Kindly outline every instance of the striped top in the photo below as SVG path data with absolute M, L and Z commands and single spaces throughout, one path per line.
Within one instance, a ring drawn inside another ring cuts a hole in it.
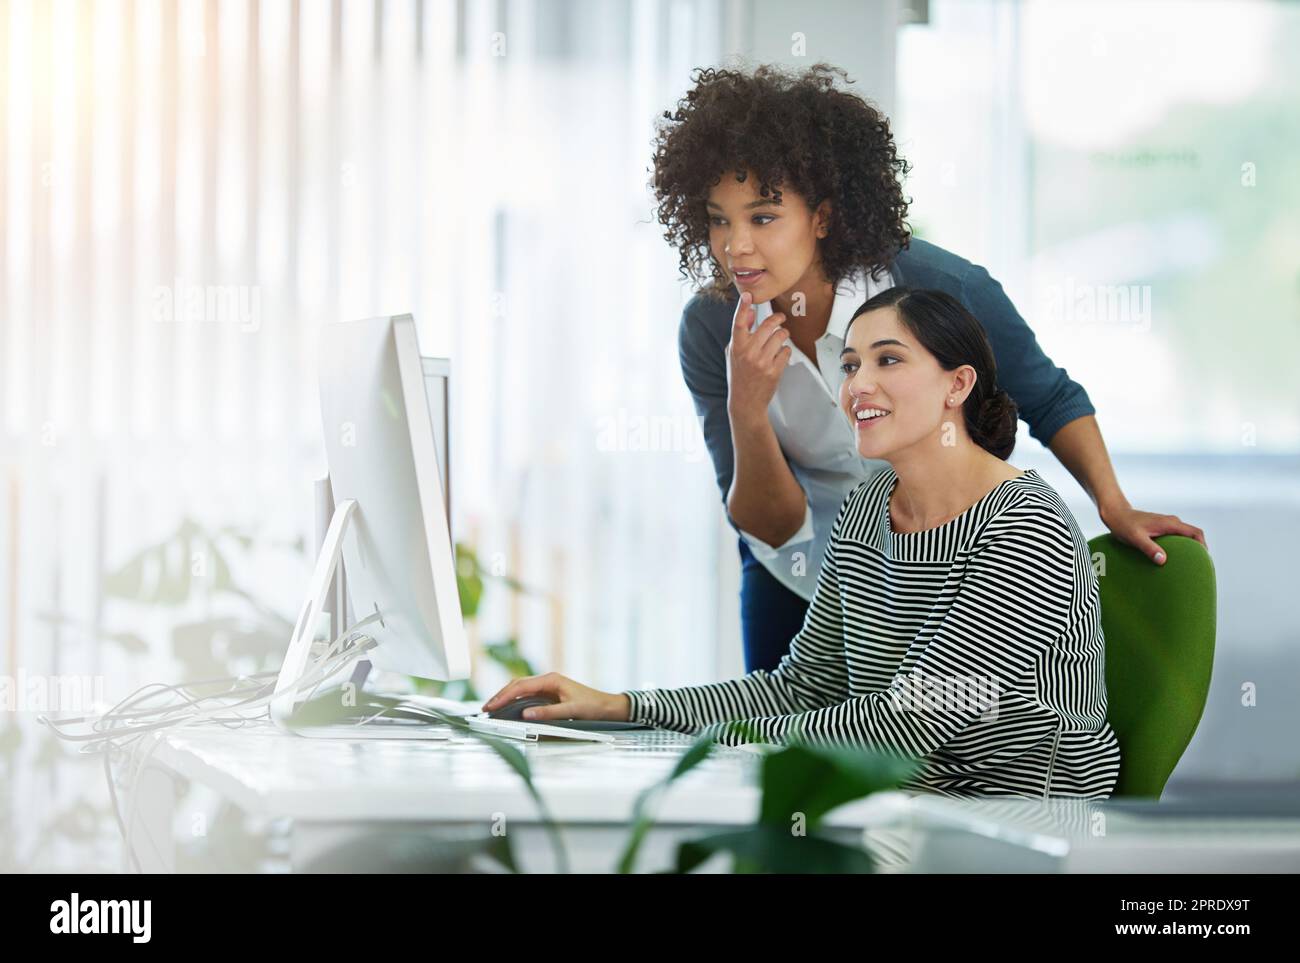
M 1099 589 L 1086 543 L 1073 516 L 1053 488 L 1032 469 L 1002 482 L 963 513 L 938 527 L 915 533 L 894 532 L 888 507 L 898 476 L 889 468 L 856 487 L 841 505 L 811 605 L 788 653 L 773 672 L 757 670 L 739 679 L 701 686 L 629 691 L 632 720 L 684 732 L 706 731 L 719 742 L 737 744 L 748 740 L 721 729 L 728 720 L 742 720 L 772 743 L 799 734 L 810 743 L 858 746 L 921 759 L 923 766 L 902 788 L 956 796 L 1109 797 L 1119 773 L 1119 746 L 1107 718 Z

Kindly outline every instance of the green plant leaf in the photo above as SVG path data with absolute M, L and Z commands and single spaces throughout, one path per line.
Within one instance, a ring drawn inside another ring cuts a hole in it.
M 528 595 L 538 595 L 543 594 L 512 577 L 503 575 L 498 576 L 489 574 L 490 577 L 500 582 L 512 591 L 519 594 Z
M 215 540 L 208 538 L 206 542 L 208 555 L 212 565 L 211 578 L 211 587 L 213 591 L 228 591 L 234 584 L 231 569 L 224 555 L 219 549 Z
M 519 874 L 519 870 L 515 858 L 512 845 L 509 837 L 505 835 L 495 836 L 490 837 L 490 841 L 485 848 L 486 854 L 495 860 L 511 873 Z
M 233 526 L 224 526 L 217 531 L 218 536 L 225 536 L 235 541 L 243 550 L 247 551 L 252 549 L 254 545 L 254 539 L 252 535 L 246 532 L 240 530 Z
M 827 812 L 851 801 L 901 784 L 917 770 L 920 762 L 884 752 L 809 745 L 796 728 L 785 740 L 784 745 L 763 756 L 760 780 L 761 798 L 759 819 L 753 827 L 719 833 L 683 843 L 678 849 L 676 872 L 691 872 L 717 853 L 731 853 L 735 872 L 816 873 L 872 873 L 873 861 L 865 849 L 841 844 L 817 835 L 816 829 Z M 649 828 L 648 805 L 680 773 L 676 770 L 663 784 L 654 786 L 638 797 L 632 838 L 620 863 L 620 872 L 630 872 L 636 852 Z M 745 719 L 710 726 L 680 762 L 687 770 L 700 762 L 693 754 L 714 738 L 737 736 L 749 743 L 764 743 L 764 737 Z M 801 832 L 796 833 L 796 814 L 802 815 Z
M 118 644 L 125 651 L 131 654 L 140 654 L 147 653 L 149 649 L 148 643 L 137 634 L 129 632 L 108 633 L 104 638 Z
M 489 578 L 502 584 L 516 593 L 534 596 L 544 594 L 508 575 L 495 574 L 482 564 L 476 553 L 468 546 L 458 542 L 456 546 L 457 562 L 457 573 L 467 578 L 476 577 L 481 581 Z
M 95 637 L 91 626 L 76 619 L 54 612 L 40 612 L 35 616 L 38 621 L 64 629 L 71 630 L 91 639 Z M 145 653 L 150 649 L 146 641 L 137 634 L 128 632 L 119 632 L 115 633 L 104 633 L 101 639 L 119 644 L 129 654 Z
M 85 842 L 97 838 L 100 834 L 100 826 L 105 814 L 83 799 L 77 799 L 72 805 L 61 811 L 44 827 L 44 831 L 59 839 L 74 842 Z
M 485 744 L 519 775 L 537 806 L 543 824 L 552 842 L 559 873 L 569 873 L 569 863 L 559 828 L 534 783 L 526 757 L 518 748 L 502 739 L 474 729 L 463 719 L 426 706 L 408 709 L 402 707 L 403 699 L 364 693 L 358 693 L 358 705 L 365 705 L 365 711 L 389 710 L 389 714 L 426 719 L 432 716 L 453 728 Z M 297 708 L 291 717 L 291 725 L 310 718 L 313 724 L 325 724 L 356 716 L 357 708 L 343 706 L 336 691 L 313 698 Z M 300 716 L 306 709 L 308 714 Z M 514 865 L 511 857 L 510 868 Z
M 17 752 L 23 741 L 22 731 L 17 724 L 7 724 L 0 727 L 0 755 L 9 756 Z
M 484 647 L 484 651 L 488 658 L 505 668 L 512 678 L 536 675 L 537 673 L 528 660 L 519 652 L 517 639 L 511 638 L 500 642 L 489 644 Z
M 172 652 L 182 662 L 186 676 L 201 678 L 228 674 L 228 667 L 214 653 L 214 640 L 218 635 L 222 636 L 227 656 L 231 659 L 248 657 L 261 666 L 268 657 L 282 658 L 287 642 L 288 633 L 281 624 L 237 616 L 224 616 L 202 621 L 176 625 L 172 631 Z
M 510 872 L 518 872 L 509 836 L 476 835 L 465 838 L 447 838 L 441 834 L 434 836 L 409 830 L 376 830 L 353 837 L 305 863 L 299 870 L 306 873 L 341 874 L 357 873 L 370 874 L 414 873 L 463 874 L 477 871 L 476 858 L 486 858 Z
M 111 596 L 156 605 L 179 606 L 189 600 L 193 582 L 191 571 L 194 542 L 204 535 L 201 530 L 190 518 L 184 518 L 174 533 L 161 543 L 140 550 L 121 566 L 105 575 L 102 582 L 105 593 Z
M 427 714 L 420 710 L 404 707 L 401 699 L 373 694 L 362 691 L 355 693 L 355 703 L 350 705 L 344 702 L 345 690 L 338 688 L 314 697 L 298 705 L 286 721 L 292 728 L 310 728 L 316 726 L 341 724 L 356 720 L 360 717 L 381 714 L 395 718 L 403 718 L 428 722 Z
M 566 874 L 570 871 L 568 859 L 559 828 L 534 783 L 526 757 L 518 748 L 495 736 L 473 729 L 462 719 L 440 712 L 434 708 L 428 711 L 493 749 L 520 777 L 534 800 L 555 852 L 558 872 Z
M 805 836 L 791 834 L 789 827 L 761 824 L 751 828 L 715 834 L 680 844 L 677 855 L 677 873 L 689 873 L 719 852 L 732 854 L 735 872 L 752 873 L 805 874 L 813 873 L 854 874 L 873 873 L 874 862 L 867 850 L 842 844 L 810 834 Z
M 654 823 L 654 817 L 651 808 L 674 781 L 700 764 L 712 753 L 716 743 L 708 734 L 701 734 L 687 751 L 683 754 L 667 777 L 639 793 L 634 805 L 633 818 L 633 828 L 618 864 L 617 872 L 624 874 L 633 872 L 636 857 L 647 833 Z
M 480 699 L 471 681 L 465 678 L 464 680 L 454 680 L 443 685 L 442 694 L 444 698 L 460 701 L 471 701 Z
M 473 619 L 478 613 L 484 588 L 479 561 L 470 547 L 458 541 L 455 545 L 456 576 L 462 614 L 465 620 Z
M 416 694 L 449 697 L 445 695 L 448 689 L 449 684 L 438 680 L 432 680 L 414 676 L 407 676 L 412 681 Z
M 481 701 L 482 697 L 478 694 L 471 680 L 465 679 L 446 682 L 410 676 L 416 692 L 423 695 L 431 695 L 457 701 Z
M 761 777 L 763 794 L 759 822 L 788 830 L 795 813 L 802 813 L 810 831 L 816 827 L 825 814 L 840 806 L 878 791 L 895 788 L 917 770 L 917 763 L 874 751 L 810 746 L 796 743 L 764 757 Z

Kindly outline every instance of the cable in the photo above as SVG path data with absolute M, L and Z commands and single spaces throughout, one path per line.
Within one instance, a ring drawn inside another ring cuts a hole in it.
M 307 699 L 325 682 L 378 644 L 372 637 L 357 638 L 359 630 L 380 619 L 376 612 L 342 631 L 285 692 L 276 693 L 278 672 L 265 672 L 176 684 L 150 683 L 140 687 L 100 715 L 57 719 L 43 715 L 37 717 L 59 740 L 80 743 L 79 753 L 104 752 L 104 769 L 114 816 L 123 837 L 129 862 L 138 874 L 143 871 L 133 843 L 139 783 L 150 759 L 162 739 L 163 730 L 173 731 L 202 722 L 215 723 L 228 728 L 241 728 L 252 722 L 269 721 L 269 707 L 278 698 L 290 696 L 297 702 L 306 687 L 311 686 Z M 126 819 L 122 816 L 111 765 L 114 752 L 128 752 L 128 776 L 131 786 Z M 226 686 L 222 691 L 200 696 L 191 690 L 217 685 Z M 141 738 L 152 733 L 151 745 L 139 760 Z M 161 706 L 143 707 L 150 701 L 170 694 L 171 701 Z M 65 729 L 78 724 L 89 724 L 90 732 L 74 733 Z M 162 859 L 155 840 L 148 834 L 155 852 Z
M 68 741 L 99 742 L 110 741 L 122 735 L 136 736 L 174 725 L 178 720 L 169 717 L 186 710 L 196 711 L 194 718 L 209 717 L 220 711 L 245 711 L 269 706 L 275 694 L 273 683 L 199 697 L 194 697 L 184 690 L 198 685 L 241 680 L 242 676 L 196 683 L 173 684 L 151 683 L 140 688 L 100 716 L 58 720 L 45 716 L 38 718 L 58 736 Z M 299 695 L 305 686 L 319 687 L 320 683 L 342 669 L 376 644 L 372 638 L 341 652 L 334 651 L 351 638 L 356 630 L 378 618 L 371 614 L 338 638 L 323 655 L 319 656 L 293 687 L 293 694 Z M 166 692 L 177 693 L 183 701 L 136 712 L 123 711 Z M 67 724 L 91 721 L 92 733 L 73 734 L 62 730 Z M 204 703 L 236 697 L 243 697 L 239 702 L 220 701 L 214 708 L 203 708 Z M 135 724 L 132 719 L 162 716 L 153 723 Z M 238 716 L 232 719 L 217 721 L 236 722 L 252 721 L 259 717 Z
M 131 763 L 134 769 L 131 781 L 125 845 L 139 867 L 133 844 L 138 806 L 138 788 L 149 761 L 162 741 L 161 728 L 169 728 L 174 731 L 204 720 L 219 709 L 213 709 L 190 717 L 151 726 L 154 731 L 153 738 L 145 741 L 151 744 L 143 756 L 136 762 L 135 757 L 138 753 L 139 739 L 134 740 Z M 373 639 L 336 655 L 330 655 L 344 637 L 340 636 L 321 658 L 313 672 L 306 673 L 294 686 L 295 695 L 308 684 L 319 685 L 320 680 L 333 674 L 343 666 L 374 646 Z M 276 696 L 271 686 L 272 691 L 250 703 L 248 708 L 258 705 L 267 708 Z M 156 841 L 149 835 L 150 842 L 161 860 Z M 353 630 L 376 619 L 372 616 L 355 626 Z M 239 722 L 254 721 L 245 717 L 239 717 Z M 330 665 L 331 660 L 338 664 Z M 321 677 L 314 680 L 313 676 Z

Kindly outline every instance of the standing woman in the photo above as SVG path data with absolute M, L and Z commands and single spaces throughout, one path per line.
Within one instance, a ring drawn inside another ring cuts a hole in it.
M 742 564 L 741 619 L 746 671 L 775 670 L 801 627 L 816 585 L 834 520 L 847 493 L 888 465 L 859 456 L 852 427 L 838 414 L 839 360 L 849 319 L 867 299 L 893 286 L 936 289 L 955 296 L 983 325 L 994 352 L 1000 379 L 1035 438 L 1050 449 L 1094 500 L 1103 521 L 1118 538 L 1164 564 L 1154 536 L 1179 533 L 1205 542 L 1201 530 L 1177 518 L 1133 509 L 1119 486 L 1086 392 L 1042 352 L 1031 329 L 987 270 L 943 249 L 910 236 L 900 180 L 909 167 L 896 151 L 887 118 L 864 99 L 835 85 L 838 69 L 821 63 L 799 74 L 764 65 L 751 72 L 700 68 L 693 87 L 659 126 L 654 159 L 654 187 L 666 238 L 679 250 L 682 274 L 700 287 L 684 309 L 679 328 L 679 361 L 702 425 L 729 521 L 738 532 Z

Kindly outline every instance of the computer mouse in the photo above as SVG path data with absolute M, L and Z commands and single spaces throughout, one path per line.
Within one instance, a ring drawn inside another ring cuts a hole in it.
M 488 713 L 488 718 L 497 720 L 516 721 L 531 721 L 523 718 L 522 712 L 528 708 L 558 704 L 560 700 L 551 696 L 539 695 L 521 697 Z

